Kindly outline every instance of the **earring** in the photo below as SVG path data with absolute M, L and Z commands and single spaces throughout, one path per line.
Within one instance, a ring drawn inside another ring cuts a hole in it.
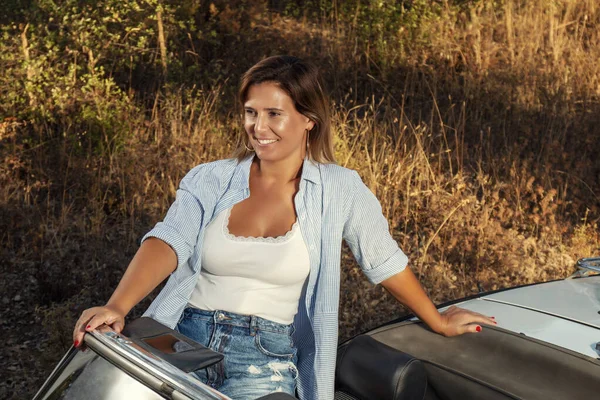
M 307 136 L 306 143 L 306 152 L 308 156 L 310 153 L 310 142 L 309 138 L 310 132 L 307 128 L 306 131 L 306 138 Z
M 254 151 L 254 149 L 250 147 L 245 143 L 244 142 L 244 146 L 247 151 L 252 152 Z

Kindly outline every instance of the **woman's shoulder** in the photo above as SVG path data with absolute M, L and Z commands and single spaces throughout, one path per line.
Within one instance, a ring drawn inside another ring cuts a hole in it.
M 207 180 L 211 180 L 220 181 L 225 177 L 232 174 L 238 164 L 237 159 L 232 158 L 230 159 L 222 159 L 200 164 L 195 166 L 186 174 L 182 180 L 182 183 L 190 186 L 195 186 L 201 182 L 206 183 Z
M 355 170 L 336 164 L 332 163 L 319 163 L 319 167 L 322 173 L 328 176 L 341 177 L 348 177 L 357 173 Z
M 352 169 L 341 166 L 337 164 L 329 163 L 331 164 L 320 164 L 321 176 L 325 183 L 326 184 L 334 184 L 355 187 L 358 181 L 362 181 L 360 176 L 358 172 Z
M 331 196 L 338 201 L 350 201 L 354 196 L 357 190 L 361 189 L 365 186 L 358 172 L 352 169 L 335 164 L 320 164 L 322 184 L 323 189 Z

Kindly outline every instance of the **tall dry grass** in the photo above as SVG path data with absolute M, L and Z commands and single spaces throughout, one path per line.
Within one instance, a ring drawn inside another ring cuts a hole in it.
M 401 245 L 410 255 L 412 265 L 436 302 L 461 297 L 475 292 L 565 277 L 571 273 L 575 259 L 599 252 L 598 220 L 600 172 L 598 162 L 600 131 L 597 127 L 600 96 L 599 7 L 594 1 L 507 1 L 499 3 L 479 2 L 463 13 L 445 3 L 445 15 L 428 20 L 417 32 L 402 31 L 390 41 L 405 50 L 396 55 L 402 68 L 390 68 L 379 75 L 387 95 L 364 106 L 370 111 L 357 118 L 341 109 L 338 118 L 341 160 L 359 171 L 379 198 Z M 394 303 L 377 288 L 357 294 L 351 288 L 363 285 L 356 268 L 346 269 L 344 299 L 347 327 L 341 335 L 354 334 L 385 319 L 369 313 L 373 305 L 393 311 Z M 426 44 L 413 38 L 426 37 Z
M 228 32 L 250 26 L 254 36 L 234 42 L 222 57 L 240 60 L 230 71 L 241 72 L 263 55 L 286 52 L 306 57 L 322 65 L 331 94 L 337 159 L 342 166 L 356 169 L 379 199 L 392 231 L 433 300 L 438 303 L 477 292 L 569 276 L 577 258 L 600 252 L 598 229 L 600 168 L 596 160 L 599 153 L 600 47 L 600 9 L 595 1 L 509 1 L 499 2 L 480 1 L 466 8 L 442 1 L 442 13 L 423 16 L 418 26 L 394 31 L 367 41 L 358 24 L 339 15 L 327 15 L 317 23 L 308 18 L 292 18 L 258 8 L 256 14 L 225 7 L 216 11 Z M 3 229 L 0 235 L 3 278 L 8 282 L 2 302 L 29 310 L 32 323 L 45 328 L 24 333 L 43 355 L 28 364 L 18 364 L 15 371 L 36 368 L 42 377 L 70 343 L 70 328 L 80 310 L 108 299 L 143 234 L 166 213 L 180 179 L 193 165 L 228 156 L 242 124 L 233 106 L 234 77 L 195 87 L 164 87 L 121 115 L 129 133 L 115 138 L 105 134 L 101 154 L 90 149 L 90 141 L 84 133 L 72 136 L 66 123 L 39 124 L 7 118 L 0 124 L 0 213 Z M 404 311 L 379 287 L 372 287 L 362 276 L 346 248 L 343 259 L 340 331 L 341 340 L 400 315 Z M 25 351 L 22 338 L 10 337 L 6 358 L 16 358 Z M 8 314 L 6 325 L 21 323 L 21 316 Z M 90 95 L 89 104 L 102 100 L 102 92 Z M 137 316 L 148 303 L 148 299 L 132 312 Z

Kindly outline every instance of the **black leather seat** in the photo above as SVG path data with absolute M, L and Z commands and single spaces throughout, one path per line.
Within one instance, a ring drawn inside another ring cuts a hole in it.
M 340 348 L 337 359 L 336 372 L 336 390 L 350 395 L 359 400 L 369 400 L 373 399 L 388 400 L 420 400 L 424 398 L 427 387 L 427 376 L 423 363 L 414 357 L 388 346 L 366 335 L 360 335 Z M 337 394 L 335 398 L 343 398 Z

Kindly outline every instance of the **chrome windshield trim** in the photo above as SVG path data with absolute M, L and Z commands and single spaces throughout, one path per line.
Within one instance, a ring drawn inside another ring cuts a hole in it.
M 578 269 L 570 278 L 581 277 L 587 276 L 591 273 L 600 273 L 600 257 L 591 257 L 589 258 L 582 258 L 577 261 L 576 265 Z
M 578 260 L 577 263 L 577 267 L 583 269 L 592 270 L 590 271 L 600 272 L 600 257 L 593 257 L 589 258 L 583 258 Z
M 156 382 L 148 377 L 148 383 L 154 389 L 173 398 L 186 398 L 201 400 L 232 400 L 224 395 L 142 348 L 124 336 L 103 325 L 85 336 L 84 341 L 89 347 L 110 361 L 124 367 L 118 358 L 121 357 L 134 365 L 134 369 L 127 368 L 129 373 L 144 381 L 147 373 L 162 382 L 159 388 L 155 387 Z M 113 351 L 116 355 L 103 350 L 99 343 Z M 136 376 L 137 367 L 143 372 Z
M 44 393 L 50 389 L 58 377 L 59 377 L 66 366 L 75 356 L 77 354 L 77 350 L 72 345 L 70 348 L 57 365 L 33 398 L 33 400 L 37 400 L 43 398 Z

